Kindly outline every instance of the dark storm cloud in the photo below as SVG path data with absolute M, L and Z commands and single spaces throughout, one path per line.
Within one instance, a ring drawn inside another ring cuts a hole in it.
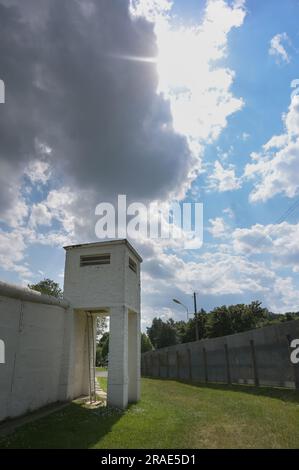
M 53 148 L 53 162 L 58 175 L 63 175 L 63 180 L 74 188 L 95 190 L 100 197 L 113 198 L 115 194 L 126 193 L 131 198 L 148 198 L 165 197 L 167 193 L 179 187 L 185 179 L 192 163 L 185 139 L 172 130 L 171 115 L 168 102 L 156 94 L 157 78 L 155 64 L 123 60 L 117 57 L 128 56 L 154 57 L 157 52 L 153 25 L 143 19 L 134 20 L 130 17 L 127 0 L 102 0 L 82 2 L 61 0 L 0 1 L 0 76 L 6 83 L 6 104 L 0 108 L 0 151 L 2 176 L 9 170 L 17 177 L 28 160 L 33 158 L 36 151 L 36 138 Z M 10 181 L 0 188 L 1 203 L 9 204 Z

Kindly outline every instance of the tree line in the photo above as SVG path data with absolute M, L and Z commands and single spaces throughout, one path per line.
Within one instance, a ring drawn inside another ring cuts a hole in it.
M 290 320 L 299 319 L 299 312 L 289 312 L 282 314 L 275 314 L 263 307 L 261 302 L 256 300 L 248 304 L 237 304 L 228 306 L 224 305 L 207 312 L 203 309 L 187 321 L 175 321 L 171 318 L 165 321 L 160 318 L 156 317 L 152 320 L 151 326 L 147 328 L 147 332 L 141 334 L 141 352 L 152 350 L 183 343 L 195 341 L 198 335 L 198 339 L 213 338 L 238 333 L 265 326 Z M 97 321 L 97 340 L 96 361 L 97 365 L 105 365 L 108 359 L 109 345 L 109 332 L 107 332 L 107 319 L 99 317 Z M 63 298 L 63 293 L 58 283 L 46 278 L 36 284 L 28 285 L 28 287 L 39 292 L 59 298 Z
M 213 338 L 243 332 L 253 329 L 281 322 L 299 319 L 299 312 L 288 312 L 284 314 L 275 314 L 271 312 L 266 308 L 262 307 L 262 303 L 258 301 L 254 301 L 249 304 L 239 304 L 227 306 L 225 305 L 215 308 L 209 312 L 202 309 L 188 321 L 175 321 L 171 318 L 165 321 L 157 317 L 153 319 L 151 326 L 147 328 L 147 334 L 153 349 L 158 349 L 177 344 L 191 342 L 196 340 L 196 327 L 198 331 L 198 339 Z

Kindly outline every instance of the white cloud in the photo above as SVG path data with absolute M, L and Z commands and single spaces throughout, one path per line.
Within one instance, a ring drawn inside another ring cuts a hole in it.
M 31 160 L 33 161 L 30 161 L 27 167 L 24 172 L 25 175 L 29 178 L 31 182 L 35 184 L 36 183 L 46 184 L 49 180 L 51 176 L 51 171 L 49 163 L 45 161 L 35 160 Z
M 31 243 L 35 239 L 36 242 L 44 244 L 48 241 L 50 245 L 57 244 L 62 242 L 64 243 L 68 240 L 75 239 L 77 233 L 78 237 L 81 230 L 86 234 L 89 230 L 84 230 L 86 227 L 86 220 L 94 211 L 95 203 L 93 200 L 93 195 L 87 191 L 79 190 L 75 193 L 69 187 L 61 187 L 63 188 L 50 190 L 44 200 L 37 204 L 32 204 L 29 222 L 30 228 L 37 229 L 33 236 L 31 233 Z M 38 225 L 50 226 L 50 229 L 42 234 L 38 234 Z M 53 222 L 58 223 L 60 228 L 53 232 L 52 226 Z
M 22 277 L 30 277 L 32 274 L 26 263 L 24 261 L 26 246 L 25 242 L 24 237 L 20 232 L 16 230 L 8 232 L 0 231 L 0 264 L 2 269 L 10 271 L 14 271 Z
M 252 202 L 265 201 L 280 193 L 284 194 L 289 197 L 294 197 L 299 192 L 299 183 L 297 175 L 299 174 L 299 96 L 294 95 L 292 99 L 287 113 L 283 117 L 285 133 L 279 136 L 273 136 L 263 147 L 263 151 L 259 154 L 255 153 L 251 155 L 253 163 L 247 164 L 245 168 L 244 177 L 255 180 L 254 190 L 250 193 L 250 199 Z
M 291 42 L 286 32 L 278 34 L 277 34 L 271 39 L 270 43 L 269 54 L 274 57 L 278 60 L 287 63 L 289 63 L 291 59 L 289 54 L 286 49 L 286 45 L 290 45 L 292 43 Z
M 266 151 L 268 151 L 274 148 L 279 149 L 287 145 L 289 138 L 287 134 L 284 134 L 280 135 L 274 135 L 267 143 L 263 145 L 263 149 Z
M 244 142 L 248 141 L 249 137 L 250 139 L 250 134 L 246 132 L 243 132 L 241 136 L 241 137 Z
M 191 293 L 197 290 L 204 299 L 212 298 L 212 302 L 217 304 L 218 299 L 224 303 L 223 296 L 233 296 L 237 299 L 248 298 L 262 300 L 267 307 L 276 312 L 299 310 L 298 287 L 289 274 L 282 275 L 279 270 L 283 267 L 283 272 L 290 267 L 295 273 L 299 267 L 299 224 L 290 224 L 286 223 L 278 225 L 256 225 L 247 229 L 230 229 L 226 226 L 226 242 L 218 245 L 206 246 L 205 253 L 196 253 L 192 261 L 183 259 L 179 253 L 170 255 L 164 247 L 152 242 L 151 247 L 152 251 L 146 254 L 143 269 L 144 301 L 147 323 L 161 311 L 162 307 L 171 308 L 171 298 L 177 297 L 191 305 Z M 219 234 L 223 232 L 223 220 L 216 218 L 212 224 L 212 228 L 219 228 Z M 178 313 L 182 319 L 184 315 L 183 310 Z M 138 247 L 141 252 L 143 247 Z
M 29 222 L 30 226 L 34 228 L 38 226 L 39 225 L 47 225 L 47 226 L 51 225 L 52 219 L 52 215 L 47 206 L 43 203 L 37 203 L 39 204 L 34 204 L 31 209 L 31 212 Z
M 232 208 L 228 207 L 229 208 L 225 208 L 223 211 L 223 213 L 229 217 L 230 219 L 234 219 L 235 218 L 235 214 Z
M 229 227 L 228 227 L 223 218 L 219 217 L 218 217 L 214 219 L 209 219 L 209 224 L 210 222 L 211 227 L 208 228 L 208 230 L 214 238 L 226 238 L 227 236 Z
M 215 63 L 220 59 L 225 59 L 227 52 L 228 35 L 232 29 L 240 27 L 243 23 L 246 13 L 242 3 L 230 5 L 223 0 L 211 0 L 207 2 L 203 21 L 200 26 L 173 28 L 170 15 L 169 21 L 157 22 L 156 29 L 158 48 L 158 61 L 159 89 L 170 101 L 174 128 L 192 140 L 212 141 L 217 139 L 222 131 L 226 126 L 228 116 L 243 108 L 243 99 L 234 97 L 230 89 L 233 83 L 235 75 L 233 71 Z
M 130 11 L 133 16 L 142 16 L 146 17 L 149 21 L 155 21 L 163 19 L 167 13 L 171 10 L 173 2 L 169 0 L 130 0 Z
M 208 177 L 209 183 L 208 189 L 217 190 L 215 191 L 222 192 L 236 190 L 241 188 L 241 182 L 240 178 L 236 178 L 235 169 L 234 165 L 230 165 L 226 168 L 217 160 L 214 165 L 214 170 L 212 174 Z
M 295 272 L 299 272 L 299 224 L 291 224 L 284 222 L 280 224 L 275 224 L 263 225 L 257 224 L 249 228 L 239 229 L 234 230 L 232 237 L 232 241 L 234 249 L 237 253 L 252 255 L 256 254 L 271 255 L 271 264 L 275 267 L 289 267 Z
M 270 309 L 275 312 L 281 312 L 281 308 L 283 304 L 283 311 L 298 311 L 299 307 L 298 296 L 298 289 L 293 280 L 290 276 L 286 278 L 278 277 L 273 284 L 273 289 L 272 293 L 268 296 L 268 300 Z
M 241 295 L 249 292 L 253 293 L 257 292 L 264 293 L 269 291 L 268 283 L 275 278 L 275 274 L 263 262 L 254 262 L 250 260 L 245 256 L 218 250 L 214 246 L 212 250 L 207 252 L 199 256 L 196 260 L 190 261 L 185 261 L 176 255 L 170 256 L 158 250 L 152 260 L 152 265 L 150 270 L 145 265 L 146 279 L 146 283 L 151 285 L 151 289 L 150 293 L 144 292 L 146 298 L 153 295 L 153 289 L 158 299 L 160 296 L 172 299 L 174 293 L 183 291 L 190 294 L 195 291 L 199 291 L 204 296 L 211 295 L 215 296 L 228 295 Z
M 158 196 L 165 200 L 171 193 L 184 195 L 200 168 L 200 159 L 191 157 L 201 155 L 206 143 L 216 140 L 227 124 L 227 118 L 243 107 L 243 99 L 233 95 L 231 88 L 235 79 L 235 72 L 223 65 L 228 52 L 228 38 L 231 31 L 242 26 L 245 16 L 244 2 L 208 1 L 203 23 L 192 27 L 182 27 L 175 30 L 171 21 L 171 2 L 142 0 L 130 3 L 135 21 L 128 20 L 125 8 L 117 9 L 116 2 L 106 2 L 109 8 L 102 10 L 100 2 L 90 2 L 82 18 L 76 8 L 58 11 L 51 8 L 44 13 L 48 19 L 44 33 L 46 38 L 54 38 L 63 32 L 67 49 L 58 55 L 56 43 L 48 42 L 47 54 L 34 49 L 44 68 L 38 84 L 37 98 L 42 88 L 45 100 L 26 101 L 24 108 L 37 108 L 38 122 L 28 120 L 29 137 L 24 134 L 21 138 L 35 143 L 34 136 L 46 134 L 44 147 L 33 152 L 30 144 L 25 154 L 32 155 L 33 161 L 26 161 L 26 174 L 34 185 L 50 183 L 57 168 L 63 185 L 58 189 L 51 189 L 43 200 L 31 206 L 31 228 L 21 229 L 13 235 L 19 246 L 17 259 L 11 254 L 5 258 L 5 269 L 20 270 L 26 247 L 35 244 L 59 246 L 71 241 L 87 241 L 94 238 L 94 207 L 107 196 L 113 199 L 119 191 L 147 200 Z M 262 263 L 253 263 L 242 254 L 229 253 L 229 244 L 188 262 L 180 257 L 178 245 L 140 240 L 135 243 L 145 257 L 143 269 L 145 310 L 149 315 L 171 315 L 172 310 L 165 305 L 175 292 L 199 290 L 205 295 L 219 295 L 268 292 L 268 283 L 276 276 Z M 241 184 L 233 166 L 224 167 L 217 161 L 210 179 L 212 186 L 220 192 L 238 189 Z M 110 51 L 145 56 L 156 51 L 155 38 L 151 25 L 138 18 L 141 14 L 154 22 L 159 50 L 158 77 L 154 65 L 114 60 Z M 211 220 L 211 232 L 217 238 L 227 228 L 221 217 Z M 29 61 L 33 55 L 30 50 L 28 61 L 28 76 L 35 77 L 36 64 Z M 25 41 L 17 45 L 18 53 L 28 54 Z M 25 20 L 18 34 L 18 38 L 27 37 Z M 91 64 L 93 73 L 85 75 L 83 67 Z M 69 78 L 74 71 L 78 72 L 71 84 Z M 5 235 L 5 240 L 15 240 L 9 235 Z M 43 233 L 39 232 L 39 225 L 43 225 Z M 123 28 L 115 28 L 122 23 Z
M 12 227 L 15 227 L 23 223 L 28 214 L 28 208 L 24 199 L 21 193 L 21 184 L 20 171 L 13 166 L 10 162 L 0 158 L 0 221 L 5 223 Z

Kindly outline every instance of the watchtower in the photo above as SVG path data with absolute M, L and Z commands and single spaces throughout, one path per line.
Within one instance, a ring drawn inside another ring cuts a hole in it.
M 95 381 L 94 375 L 95 355 L 95 316 L 100 315 L 110 316 L 108 376 L 108 393 L 107 398 L 108 404 L 121 408 L 125 408 L 129 402 L 137 402 L 140 394 L 140 264 L 143 260 L 127 240 L 114 240 L 65 247 L 66 253 L 64 287 L 64 297 L 69 301 L 74 312 L 74 318 L 72 339 L 73 343 L 72 374 L 70 380 L 73 386 L 73 395 L 77 396 L 88 391 L 88 382 L 90 387 L 91 381 Z

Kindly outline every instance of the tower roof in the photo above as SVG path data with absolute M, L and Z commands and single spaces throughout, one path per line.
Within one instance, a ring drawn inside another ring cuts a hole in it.
M 107 240 L 99 242 L 95 242 L 80 244 L 65 246 L 63 247 L 66 251 L 79 248 L 86 248 L 110 246 L 124 244 L 128 247 L 131 252 L 135 255 L 137 259 L 141 262 L 143 261 L 141 257 L 135 249 L 127 239 L 116 239 L 114 240 Z

